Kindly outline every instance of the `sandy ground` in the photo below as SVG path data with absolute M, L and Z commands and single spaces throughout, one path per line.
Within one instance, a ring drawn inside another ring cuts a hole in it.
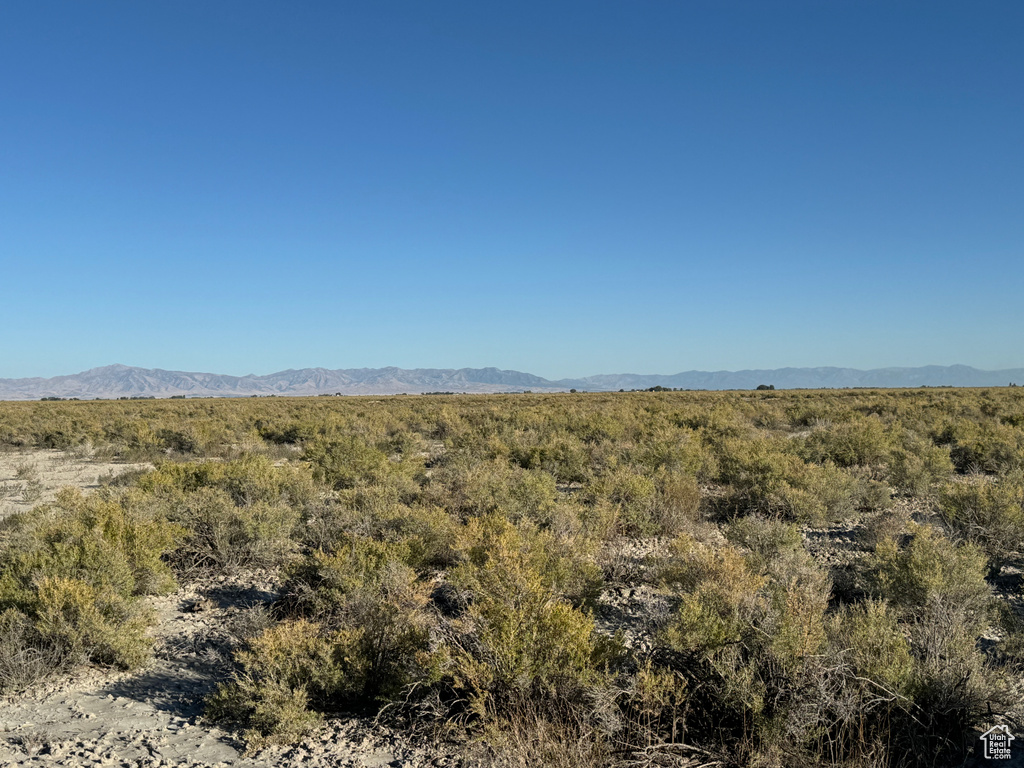
M 34 450 L 30 451 L 0 451 L 0 519 L 17 512 L 27 511 L 37 504 L 51 501 L 62 487 L 70 486 L 86 490 L 97 489 L 102 481 L 131 470 L 150 468 L 149 464 L 116 463 L 93 458 L 87 451 Z
M 255 757 L 245 757 L 243 745 L 233 735 L 201 719 L 203 699 L 227 673 L 231 654 L 263 605 L 274 599 L 276 586 L 270 580 L 250 577 L 220 578 L 208 584 L 185 586 L 172 595 L 149 600 L 158 617 L 153 658 L 148 667 L 128 674 L 90 668 L 69 680 L 50 681 L 25 694 L 0 699 L 0 765 L 38 768 L 42 766 L 116 766 L 137 768 L 163 766 L 213 766 L 245 768 L 308 766 L 315 768 L 371 768 L 381 766 L 419 768 L 461 765 L 457 757 L 434 745 L 417 743 L 402 732 L 368 719 L 354 718 L 331 720 L 297 746 L 269 749 Z

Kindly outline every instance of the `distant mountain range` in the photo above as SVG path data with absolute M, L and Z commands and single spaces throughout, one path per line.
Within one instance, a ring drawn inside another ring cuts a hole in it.
M 762 383 L 780 389 L 811 388 L 890 388 L 932 386 L 1005 386 L 1010 383 L 1024 384 L 1024 369 L 985 371 L 962 365 L 863 370 L 829 367 L 705 372 L 692 371 L 669 375 L 612 374 L 575 379 L 550 380 L 526 373 L 493 368 L 471 369 L 405 369 L 397 368 L 328 370 L 323 368 L 288 370 L 266 375 L 231 376 L 112 365 L 70 375 L 47 378 L 0 379 L 0 400 L 29 400 L 50 397 L 86 399 L 128 397 L 231 397 L 261 395 L 304 395 L 337 394 L 348 395 L 447 392 L 477 393 L 534 391 L 549 392 L 570 390 L 611 391 L 659 387 L 708 390 L 753 389 Z

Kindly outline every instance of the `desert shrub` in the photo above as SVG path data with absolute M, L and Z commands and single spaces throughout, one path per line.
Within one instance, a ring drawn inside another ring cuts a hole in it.
M 160 441 L 150 425 L 145 420 L 130 418 L 118 418 L 105 424 L 103 430 L 102 445 L 107 448 L 110 453 L 132 459 L 147 459 L 152 458 L 159 454 L 161 447 Z
M 220 685 L 207 702 L 207 715 L 214 720 L 242 721 L 247 727 L 243 735 L 253 751 L 275 743 L 286 744 L 298 740 L 321 721 L 321 713 L 310 708 L 311 697 L 326 701 L 334 690 L 343 684 L 345 671 L 336 656 L 334 644 L 322 635 L 318 625 L 302 620 L 278 624 L 250 641 L 247 648 L 236 653 L 236 661 L 239 668 L 231 682 Z
M 300 519 L 300 511 L 286 504 L 261 502 L 238 506 L 228 493 L 220 489 L 206 487 L 183 496 L 167 506 L 167 518 L 181 525 L 187 532 L 182 543 L 174 553 L 173 560 L 186 570 L 211 568 L 220 571 L 233 571 L 241 568 L 277 566 L 296 548 L 293 534 Z
M 101 495 L 85 496 L 76 491 L 64 490 L 54 505 L 8 519 L 0 536 L 0 612 L 6 616 L 6 631 L 18 635 L 18 653 L 34 653 L 32 649 L 63 666 L 85 659 L 127 667 L 138 665 L 145 657 L 149 644 L 144 634 L 149 619 L 136 600 L 138 595 L 168 591 L 175 583 L 161 556 L 169 551 L 180 532 L 172 525 L 137 510 L 126 496 Z
M 601 572 L 595 561 L 596 545 L 587 539 L 561 537 L 549 530 L 540 530 L 526 522 L 516 526 L 498 514 L 471 519 L 461 531 L 458 548 L 463 560 L 457 571 L 466 585 L 472 585 L 474 575 L 505 567 L 525 569 L 539 578 L 544 587 L 553 597 L 568 600 L 573 606 L 585 606 L 590 604 L 599 592 L 601 584 Z
M 344 435 L 336 437 L 318 437 L 307 443 L 302 458 L 312 466 L 314 478 L 338 489 L 350 488 L 363 484 L 370 484 L 381 481 L 394 469 L 386 454 L 358 435 Z
M 926 439 L 907 434 L 899 446 L 893 449 L 890 459 L 888 473 L 889 481 L 898 492 L 911 496 L 925 496 L 935 484 L 947 480 L 954 470 L 948 447 L 935 445 Z
M 695 476 L 684 472 L 661 469 L 653 475 L 656 489 L 655 504 L 652 513 L 653 528 L 657 533 L 665 535 L 675 535 L 692 526 L 700 517 L 701 494 Z
M 328 501 L 309 512 L 302 529 L 302 543 L 312 550 L 330 551 L 351 537 L 370 539 L 393 544 L 400 544 L 407 548 L 406 562 L 418 570 L 447 567 L 455 563 L 458 523 L 441 508 L 418 503 L 411 505 L 403 504 L 399 490 L 386 485 L 353 489 L 339 493 L 338 498 Z
M 906 631 L 884 601 L 869 600 L 855 605 L 847 606 L 831 617 L 828 623 L 829 646 L 824 655 L 826 671 L 820 704 L 821 722 L 829 724 L 821 732 L 813 746 L 818 758 L 831 764 L 910 766 L 922 757 L 927 765 L 931 752 L 917 753 L 906 745 L 911 742 L 921 742 L 921 730 L 915 721 L 916 709 L 909 693 L 915 665 Z
M 182 533 L 179 529 L 137 507 L 131 495 L 97 494 L 86 496 L 77 490 L 63 489 L 54 503 L 7 519 L 0 535 L 0 577 L 6 599 L 17 601 L 22 594 L 31 603 L 35 581 L 42 577 L 68 578 L 82 581 L 103 591 L 113 591 L 126 597 L 165 592 L 173 588 L 175 579 L 161 557 L 170 550 Z
M 194 418 L 180 425 L 158 429 L 155 437 L 164 454 L 179 454 L 195 456 L 204 456 L 215 455 L 232 442 L 232 437 L 224 424 L 212 419 Z
M 818 719 L 807 715 L 821 704 L 815 699 L 820 672 L 818 659 L 826 639 L 824 614 L 829 602 L 830 586 L 828 578 L 800 549 L 785 550 L 761 568 L 732 546 L 711 547 L 683 537 L 676 544 L 673 559 L 664 572 L 666 582 L 680 592 L 679 606 L 660 633 L 659 640 L 670 655 L 663 656 L 662 668 L 681 674 L 689 691 L 684 711 L 694 713 L 681 724 L 696 737 L 711 740 L 742 762 L 792 762 L 813 740 Z
M 669 472 L 695 476 L 704 479 L 708 479 L 714 476 L 717 470 L 717 463 L 713 451 L 701 439 L 696 431 L 662 428 L 642 441 L 628 455 L 633 463 L 653 471 L 663 469 Z
M 993 710 L 1001 710 L 1009 704 L 1006 680 L 998 675 L 977 646 L 979 619 L 971 606 L 956 603 L 933 594 L 918 612 L 909 626 L 915 666 L 908 690 L 913 702 L 914 727 L 906 729 L 912 733 L 922 752 L 942 757 L 948 762 L 961 758 L 973 730 L 988 721 Z
M 746 442 L 729 442 L 723 445 L 721 481 L 730 486 L 737 504 L 742 511 L 779 515 L 801 522 L 817 522 L 845 517 L 854 509 L 861 486 L 856 479 L 846 471 L 830 462 L 820 465 L 805 463 L 800 457 L 785 451 L 782 446 L 771 441 L 761 440 Z
M 10 608 L 0 613 L 0 693 L 24 689 L 49 675 L 61 672 L 79 660 L 66 655 L 64 644 L 55 647 L 48 643 L 37 630 L 31 618 L 18 609 Z
M 696 651 L 706 656 L 739 642 L 744 632 L 764 606 L 765 576 L 751 569 L 740 551 L 732 547 L 713 548 L 699 543 L 687 535 L 674 541 L 672 561 L 662 569 L 662 580 L 680 591 L 682 595 L 677 613 L 664 632 L 666 645 L 676 650 Z
M 700 493 L 695 477 L 681 472 L 675 472 L 662 468 L 653 473 L 644 473 L 634 468 L 620 467 L 596 478 L 583 491 L 582 500 L 590 509 L 583 515 L 592 523 L 591 528 L 603 538 L 616 536 L 643 537 L 659 535 L 674 535 L 692 526 L 699 519 Z
M 613 515 L 612 532 L 624 535 L 639 536 L 652 535 L 658 532 L 656 520 L 657 488 L 653 478 L 627 468 L 621 468 L 598 478 L 587 485 L 585 492 L 587 504 L 594 505 L 602 501 L 607 502 Z
M 258 503 L 274 504 L 283 503 L 300 507 L 313 501 L 317 496 L 317 489 L 308 470 L 301 467 L 275 466 L 268 457 L 257 454 L 249 454 L 232 461 L 210 461 L 194 463 L 162 462 L 154 471 L 139 478 L 138 485 L 142 490 L 155 495 L 177 492 L 190 493 L 205 488 L 219 489 L 227 493 L 235 505 L 242 506 Z
M 597 580 L 596 565 L 589 568 L 590 575 L 579 574 L 568 553 L 555 551 L 551 538 L 542 534 L 525 535 L 505 520 L 493 516 L 470 521 L 466 535 L 467 561 L 452 571 L 451 582 L 465 597 L 466 611 L 459 621 L 460 638 L 454 651 L 451 684 L 477 717 L 488 719 L 507 714 L 527 701 L 538 699 L 571 700 L 581 695 L 582 687 L 596 680 L 609 649 L 595 634 L 593 619 L 573 606 L 566 596 L 578 599 L 593 587 L 588 583 Z
M 55 577 L 46 577 L 39 582 L 34 602 L 30 609 L 35 631 L 42 642 L 56 651 L 59 658 L 70 659 L 81 657 L 100 663 L 130 668 L 140 665 L 147 657 L 151 641 L 144 634 L 152 618 L 134 601 L 123 595 L 96 587 L 79 579 Z
M 739 518 L 731 523 L 725 531 L 727 539 L 732 543 L 748 550 L 747 559 L 757 568 L 766 568 L 770 562 L 784 552 L 796 550 L 802 546 L 802 538 L 797 525 L 777 519 L 755 516 Z
M 987 621 L 990 608 L 991 590 L 985 581 L 986 561 L 984 553 L 973 543 L 957 545 L 929 526 L 910 524 L 908 542 L 902 544 L 894 539 L 881 540 L 867 563 L 867 583 L 874 594 L 887 600 L 907 618 L 919 617 L 933 605 L 940 605 L 945 610 L 956 612 L 968 633 L 976 637 Z
M 980 420 L 957 419 L 946 424 L 937 436 L 937 441 L 949 445 L 952 461 L 959 472 L 979 471 L 993 474 L 1024 467 L 1024 431 L 990 419 Z
M 477 744 L 470 747 L 468 764 L 486 766 L 490 768 L 527 768 L 531 766 L 543 766 L 547 768 L 592 768 L 616 764 L 616 746 L 604 724 L 595 718 L 590 706 L 584 705 L 573 708 L 530 700 L 518 704 L 514 711 L 484 724 L 480 729 Z
M 818 463 L 829 461 L 841 467 L 864 466 L 873 466 L 885 463 L 891 450 L 890 438 L 885 427 L 879 419 L 870 417 L 855 419 L 813 431 L 804 441 L 804 451 L 809 459 Z
M 940 496 L 940 512 L 944 521 L 956 534 L 979 545 L 988 557 L 991 573 L 998 573 L 1004 565 L 1019 558 L 1024 551 L 1024 487 L 1004 479 L 998 482 L 976 481 L 950 484 L 944 487 Z
M 906 691 L 914 670 L 910 643 L 905 632 L 898 622 L 898 616 L 885 601 L 869 599 L 858 604 L 848 606 L 831 618 L 828 626 L 831 643 L 843 654 L 855 677 L 863 679 L 865 695 L 877 695 L 880 691 L 899 694 Z
M 908 535 L 913 525 L 912 517 L 907 509 L 900 507 L 893 507 L 882 511 L 868 519 L 863 528 L 861 545 L 867 549 L 874 550 L 881 542 L 895 540 Z
M 314 502 L 317 492 L 309 472 L 303 468 L 276 466 L 265 456 L 249 454 L 236 460 L 221 462 L 186 463 L 163 463 L 154 471 L 140 477 L 136 483 L 150 504 L 162 510 L 166 517 L 184 528 L 186 535 L 174 555 L 175 562 L 184 569 L 207 568 L 224 571 L 250 567 L 270 567 L 280 565 L 295 548 L 295 534 L 304 510 Z
M 586 444 L 577 437 L 560 432 L 544 436 L 539 436 L 533 441 L 522 439 L 510 445 L 512 459 L 524 468 L 542 470 L 550 474 L 559 482 L 585 482 L 590 475 L 591 457 Z
M 500 513 L 515 521 L 526 519 L 542 524 L 548 522 L 556 504 L 557 490 L 555 480 L 549 472 L 513 466 L 502 460 L 486 462 L 465 460 L 451 461 L 432 475 L 423 495 L 426 500 L 445 509 L 461 518 Z
M 279 611 L 288 618 L 255 638 L 236 657 L 238 668 L 232 680 L 221 686 L 208 703 L 211 717 L 243 721 L 251 748 L 293 741 L 315 724 L 323 712 L 372 710 L 397 698 L 414 682 L 429 683 L 438 677 L 445 656 L 431 646 L 431 631 L 436 619 L 429 607 L 429 589 L 403 561 L 409 551 L 399 545 L 349 538 L 330 553 L 315 552 L 289 570 Z

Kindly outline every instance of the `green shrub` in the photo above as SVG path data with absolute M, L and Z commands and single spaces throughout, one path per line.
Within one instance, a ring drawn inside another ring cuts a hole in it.
M 435 682 L 444 662 L 444 653 L 432 647 L 431 631 L 437 619 L 429 607 L 429 589 L 403 561 L 409 550 L 399 545 L 349 538 L 330 553 L 314 552 L 302 562 L 290 567 L 280 610 L 289 618 L 264 632 L 237 655 L 238 670 L 232 680 L 220 687 L 208 704 L 212 717 L 238 720 L 248 726 L 247 739 L 254 750 L 271 743 L 293 742 L 317 722 L 321 712 L 376 710 L 380 705 L 400 698 L 411 684 Z
M 900 447 L 895 448 L 892 452 L 888 469 L 889 480 L 898 492 L 911 496 L 925 496 L 934 485 L 949 478 L 954 468 L 948 447 L 934 445 L 930 441 L 914 436 L 907 436 Z
M 75 579 L 103 591 L 112 591 L 125 597 L 166 592 L 174 588 L 174 579 L 162 556 L 170 550 L 181 534 L 181 530 L 135 507 L 131 494 L 96 494 L 86 497 L 76 490 L 64 489 L 54 503 L 7 519 L 0 537 L 0 581 L 3 598 L 20 605 L 22 595 L 27 603 L 33 602 L 37 579 L 47 577 Z
M 337 437 L 317 437 L 306 445 L 303 458 L 312 468 L 314 478 L 338 489 L 351 488 L 359 485 L 379 482 L 386 478 L 394 469 L 386 454 L 370 444 L 364 439 L 355 435 L 345 435 Z
M 958 546 L 931 527 L 911 524 L 910 542 L 902 546 L 894 539 L 881 540 L 868 562 L 868 582 L 872 591 L 909 615 L 913 615 L 925 609 L 929 602 L 935 600 L 958 610 L 963 610 L 972 627 L 978 627 L 985 619 L 989 604 L 990 590 L 985 581 L 986 559 L 979 547 L 969 543 Z
M 782 516 L 801 522 L 818 522 L 846 517 L 854 509 L 860 488 L 858 481 L 846 471 L 829 461 L 823 465 L 807 464 L 798 456 L 783 450 L 784 445 L 765 440 L 747 442 L 730 442 L 723 447 L 721 480 L 730 486 L 743 512 L 758 512 L 772 516 Z
M 433 474 L 424 492 L 425 500 L 463 518 L 500 513 L 515 521 L 526 519 L 542 525 L 549 522 L 556 505 L 557 490 L 555 480 L 549 473 L 510 465 L 501 459 L 487 462 L 452 460 Z
M 868 417 L 839 423 L 813 432 L 805 440 L 804 449 L 809 459 L 818 463 L 829 461 L 841 467 L 865 466 L 866 467 L 884 464 L 889 456 L 891 448 L 890 439 L 885 427 L 879 419 Z
M 517 442 L 511 446 L 511 456 L 522 468 L 541 470 L 550 474 L 559 482 L 585 482 L 590 474 L 591 457 L 586 445 L 577 437 L 562 433 L 555 433 L 541 438 L 535 442 Z
M 149 642 L 144 633 L 150 620 L 136 600 L 138 595 L 169 591 L 175 582 L 161 556 L 170 550 L 180 532 L 165 522 L 135 509 L 131 495 L 96 494 L 87 498 L 76 491 L 64 490 L 55 504 L 7 519 L 0 537 L 0 614 L 5 614 L 6 630 L 20 637 L 18 654 L 37 653 L 51 660 L 58 668 L 84 660 L 127 667 L 137 666 L 148 653 Z
M 965 473 L 975 471 L 990 473 L 1000 473 L 1024 467 L 1024 430 L 990 420 L 978 421 L 960 419 L 947 424 L 938 436 L 938 441 L 949 445 L 952 460 L 958 471 Z
M 950 484 L 944 487 L 940 496 L 940 512 L 945 523 L 960 536 L 981 546 L 988 558 L 991 572 L 998 573 L 1005 564 L 1020 558 L 1024 550 L 1024 487 L 1008 481 L 994 482 L 976 481 L 972 482 Z
M 474 574 L 486 574 L 491 570 L 505 568 L 522 570 L 538 577 L 546 590 L 555 598 L 565 599 L 577 607 L 590 605 L 601 589 L 601 572 L 595 561 L 596 548 L 592 542 L 577 538 L 562 538 L 547 530 L 539 530 L 525 523 L 517 526 L 497 514 L 469 520 L 461 533 L 458 548 L 463 557 L 463 563 L 456 571 L 467 584 L 472 584 Z
M 676 544 L 672 561 L 664 571 L 666 582 L 679 591 L 679 605 L 657 638 L 672 655 L 666 657 L 667 669 L 682 675 L 689 690 L 683 711 L 692 713 L 681 726 L 704 738 L 713 739 L 738 762 L 791 763 L 814 741 L 818 719 L 807 714 L 821 707 L 815 692 L 821 687 L 819 658 L 826 639 L 824 617 L 831 591 L 828 577 L 799 549 L 784 550 L 762 569 L 732 546 L 711 547 L 683 537 Z
M 343 657 L 339 659 L 334 644 L 323 636 L 316 625 L 306 621 L 284 622 L 269 629 L 249 642 L 249 647 L 235 654 L 239 669 L 232 681 L 221 685 L 207 702 L 207 715 L 214 720 L 240 721 L 248 726 L 244 734 L 251 751 L 255 751 L 271 744 L 287 744 L 298 740 L 321 721 L 320 713 L 311 709 L 311 696 L 325 704 L 333 691 L 344 685 Z
M 648 476 L 634 469 L 619 468 L 592 481 L 584 490 L 583 497 L 586 504 L 595 509 L 604 508 L 602 513 L 606 516 L 604 536 L 647 537 L 657 535 L 673 535 L 691 527 L 699 519 L 700 493 L 695 477 L 679 472 L 672 472 L 663 468 Z
M 252 567 L 272 567 L 282 564 L 295 547 L 296 530 L 304 511 L 314 503 L 318 495 L 310 473 L 304 468 L 276 466 L 265 455 L 247 454 L 233 461 L 190 463 L 162 463 L 156 470 L 138 478 L 137 485 L 146 502 L 162 510 L 166 517 L 183 528 L 187 534 L 173 557 L 180 567 L 228 571 Z
M 681 592 L 680 607 L 664 631 L 663 640 L 673 650 L 697 652 L 704 658 L 710 658 L 718 652 L 739 642 L 766 605 L 764 590 L 766 578 L 751 568 L 740 551 L 728 546 L 714 548 L 701 544 L 689 536 L 682 536 L 673 543 L 673 559 L 662 571 L 663 581 Z
M 293 535 L 302 514 L 296 508 L 280 503 L 257 502 L 239 507 L 227 492 L 217 488 L 205 487 L 183 496 L 168 505 L 167 518 L 181 525 L 188 533 L 173 557 L 176 562 L 187 569 L 210 568 L 220 571 L 233 571 L 241 568 L 278 566 L 295 547 Z
M 503 518 L 489 517 L 471 521 L 466 536 L 467 561 L 451 572 L 451 583 L 466 595 L 467 611 L 460 621 L 463 640 L 454 654 L 453 687 L 470 702 L 474 713 L 487 719 L 536 696 L 551 697 L 570 696 L 583 685 L 596 679 L 606 647 L 595 635 L 593 620 L 570 604 L 563 596 L 587 589 L 580 582 L 596 579 L 596 566 L 589 577 L 577 573 L 566 555 L 552 551 L 550 538 L 539 534 L 524 536 Z
M 747 516 L 736 520 L 729 525 L 725 532 L 727 539 L 732 543 L 750 550 L 747 558 L 755 568 L 764 569 L 782 553 L 794 551 L 802 547 L 802 539 L 799 528 L 795 524 L 776 519 L 759 516 Z
M 60 658 L 73 659 L 77 657 L 84 657 L 101 664 L 117 665 L 126 668 L 137 667 L 147 656 L 151 642 L 145 634 L 152 618 L 135 602 L 110 590 L 103 590 L 77 579 L 54 577 L 47 577 L 39 581 L 31 611 L 35 631 L 42 642 L 57 651 Z
M 374 486 L 341 492 L 338 498 L 312 511 L 303 526 L 303 544 L 313 550 L 330 551 L 351 536 L 402 545 L 409 549 L 404 561 L 419 571 L 450 566 L 455 562 L 458 523 L 440 507 L 417 504 L 410 506 L 402 503 L 398 490 L 388 486 Z
M 204 488 L 219 489 L 228 494 L 235 505 L 246 506 L 258 503 L 271 504 L 281 503 L 301 507 L 316 500 L 317 491 L 309 471 L 302 467 L 275 466 L 268 457 L 257 454 L 246 454 L 242 458 L 230 461 L 210 461 L 195 463 L 162 462 L 155 471 L 138 478 L 138 488 L 158 496 L 194 492 Z
M 880 692 L 905 693 L 914 670 L 910 642 L 899 624 L 897 615 L 884 600 L 868 600 L 859 604 L 847 606 L 829 622 L 830 640 L 850 665 L 855 678 L 863 680 L 865 694 L 874 696 Z

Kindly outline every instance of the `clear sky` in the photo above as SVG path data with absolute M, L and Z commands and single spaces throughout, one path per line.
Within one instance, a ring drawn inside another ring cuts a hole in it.
M 549 376 L 832 365 L 859 367 L 962 363 L 988 369 L 1024 366 L 1024 3 L 868 0 L 596 2 L 336 2 L 23 0 L 0 8 L 0 377 L 62 374 L 111 363 L 240 374 L 304 367 L 503 367 Z

